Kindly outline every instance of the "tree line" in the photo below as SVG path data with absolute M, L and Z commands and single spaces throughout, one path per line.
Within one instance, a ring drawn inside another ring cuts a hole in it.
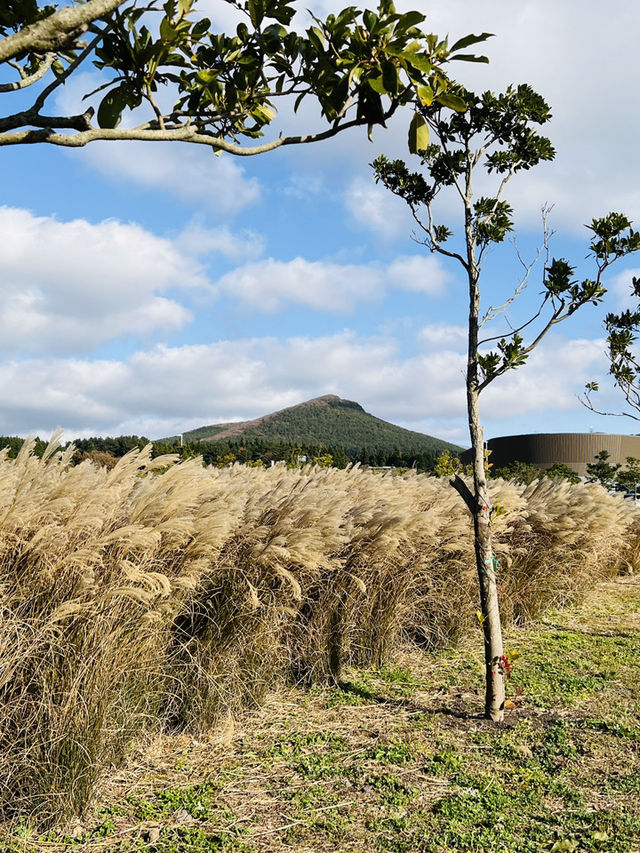
M 181 444 L 178 440 L 152 442 L 144 436 L 127 435 L 114 437 L 93 437 L 67 442 L 66 449 L 72 442 L 76 449 L 75 463 L 88 459 L 111 468 L 124 455 L 134 449 L 141 449 L 149 443 L 153 444 L 152 456 L 174 453 L 183 459 L 201 456 L 205 465 L 225 465 L 235 463 L 268 466 L 280 460 L 293 467 L 309 463 L 342 468 L 358 463 L 370 467 L 413 468 L 422 473 L 435 471 L 438 455 L 426 451 L 414 452 L 399 448 L 387 449 L 365 446 L 356 451 L 334 445 L 273 441 L 261 438 L 229 440 L 213 442 L 185 442 Z M 16 436 L 0 436 L 0 448 L 7 448 L 9 458 L 15 458 L 26 440 Z M 37 437 L 34 451 L 38 456 L 42 455 L 48 443 Z
M 66 443 L 65 450 L 72 442 L 76 449 L 74 461 L 78 463 L 87 459 L 112 468 L 122 456 L 134 449 L 141 449 L 149 443 L 153 445 L 152 457 L 175 453 L 182 459 L 202 457 L 204 465 L 222 466 L 236 463 L 266 467 L 276 462 L 283 462 L 292 467 L 310 464 L 343 469 L 354 464 L 376 468 L 411 469 L 440 477 L 460 474 L 471 476 L 470 465 L 464 465 L 456 455 L 447 450 L 440 454 L 425 452 L 415 453 L 398 448 L 388 449 L 362 447 L 357 453 L 336 445 L 304 444 L 258 438 L 199 443 L 188 442 L 180 444 L 179 440 L 154 442 L 143 436 L 125 435 L 114 437 L 91 437 Z M 586 467 L 586 481 L 599 483 L 609 490 L 633 493 L 640 489 L 640 459 L 627 456 L 625 464 L 611 462 L 611 453 L 602 449 Z M 490 464 L 490 451 L 485 461 L 486 475 L 527 485 L 538 479 L 565 479 L 573 484 L 582 479 L 568 464 L 558 461 L 545 470 L 532 463 L 515 460 L 496 469 Z M 8 457 L 15 458 L 26 440 L 17 436 L 0 436 L 0 449 L 6 448 Z M 36 436 L 34 453 L 41 458 L 48 443 Z

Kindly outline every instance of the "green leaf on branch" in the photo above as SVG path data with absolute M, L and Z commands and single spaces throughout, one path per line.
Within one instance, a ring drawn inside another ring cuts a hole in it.
M 429 57 L 422 53 L 410 52 L 407 56 L 407 50 L 403 55 L 406 60 L 415 68 L 419 71 L 428 74 L 433 70 L 433 66 Z
M 264 104 L 256 106 L 252 112 L 253 117 L 261 124 L 267 124 L 274 118 L 276 114 L 275 110 Z
M 429 143 L 429 128 L 423 116 L 418 113 L 415 113 L 410 124 L 408 138 L 409 151 L 414 154 L 426 149 Z
M 171 23 L 168 18 L 164 18 L 160 24 L 160 35 L 163 42 L 168 43 L 175 41 L 178 35 L 178 31 Z
M 196 75 L 199 81 L 205 85 L 208 85 L 217 79 L 217 73 L 209 69 L 199 69 Z
M 319 28 L 313 25 L 308 31 L 309 39 L 314 46 L 318 52 L 322 52 L 325 48 L 325 37 L 323 31 Z
M 191 10 L 193 5 L 193 0 L 178 0 L 178 7 L 179 13 L 181 17 L 188 14 Z
M 251 22 L 257 30 L 262 22 L 265 12 L 263 0 L 248 0 L 248 6 Z
M 442 106 L 450 108 L 456 112 L 463 113 L 467 110 L 467 103 L 459 96 L 452 93 L 446 92 L 439 96 L 438 100 Z
M 416 93 L 420 102 L 424 106 L 429 106 L 432 104 L 434 95 L 432 88 L 428 85 L 422 84 L 418 84 L 416 87 Z
M 360 92 L 357 107 L 357 118 L 369 124 L 380 124 L 384 126 L 385 116 L 383 104 L 380 95 L 369 88 L 363 88 Z
M 451 46 L 450 52 L 452 52 L 466 48 L 473 44 L 476 44 L 485 41 L 489 38 L 493 37 L 495 34 L 485 32 L 478 35 L 470 34 L 460 39 Z
M 544 284 L 547 291 L 553 296 L 558 296 L 566 292 L 574 283 L 572 280 L 574 269 L 566 260 L 554 258 L 549 266 L 545 268 L 546 277 Z
M 448 57 L 450 61 L 454 60 L 461 61 L 489 64 L 489 59 L 486 55 L 464 54 L 459 54 Z
M 123 110 L 127 104 L 127 97 L 126 92 L 122 87 L 118 87 L 109 92 L 103 99 L 97 111 L 97 119 L 98 123 L 101 128 L 112 129 L 117 127 L 120 122 Z
M 397 93 L 399 83 L 397 70 L 392 61 L 383 62 L 382 69 L 382 79 L 386 92 L 390 93 L 394 95 Z
M 373 12 L 369 10 L 365 10 L 363 14 L 363 22 L 367 30 L 370 32 L 374 29 L 379 20 L 378 16 Z
M 416 11 L 410 11 L 400 16 L 400 24 L 403 29 L 407 30 L 418 25 L 425 20 L 425 15 Z
M 385 94 L 386 90 L 382 75 L 380 74 L 377 76 L 372 76 L 367 78 L 366 81 L 373 91 L 379 94 Z

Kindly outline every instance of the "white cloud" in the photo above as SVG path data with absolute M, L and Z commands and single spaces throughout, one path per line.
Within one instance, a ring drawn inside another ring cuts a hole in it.
M 601 339 L 579 339 L 569 340 L 555 336 L 538 348 L 523 367 L 507 374 L 488 387 L 482 396 L 483 407 L 488 418 L 500 420 L 506 415 L 510 417 L 537 414 L 538 418 L 544 418 L 545 411 L 568 412 L 579 406 L 575 395 L 583 392 L 584 386 L 605 368 L 604 343 Z M 495 418 L 494 411 L 499 411 L 500 416 Z M 523 428 L 522 432 L 531 431 Z
M 348 185 L 345 191 L 344 200 L 345 206 L 357 225 L 372 231 L 388 239 L 394 238 L 404 234 L 408 235 L 411 229 L 411 219 L 406 204 L 392 194 L 381 185 L 374 183 L 372 176 L 367 179 L 360 177 L 353 179 Z
M 187 225 L 176 240 L 176 244 L 186 255 L 200 258 L 212 255 L 218 254 L 233 261 L 244 261 L 260 257 L 264 250 L 265 244 L 264 237 L 252 231 L 246 230 L 235 233 L 226 225 L 215 228 L 207 228 L 202 217 L 198 217 Z
M 316 172 L 314 173 L 294 173 L 290 178 L 288 184 L 284 187 L 283 194 L 298 199 L 304 199 L 316 196 L 326 190 L 326 185 L 322 174 Z
M 50 217 L 37 217 L 25 210 L 1 207 L 0 226 L 3 236 L 0 246 L 0 294 L 4 305 L 0 318 L 1 347 L 8 352 L 28 352 L 73 353 L 91 350 L 97 345 L 123 335 L 147 335 L 159 328 L 179 329 L 191 318 L 190 312 L 174 300 L 162 295 L 169 287 L 203 288 L 208 284 L 201 266 L 180 251 L 171 241 L 157 237 L 139 226 L 110 220 L 94 225 L 83 219 L 62 222 Z
M 184 143 L 146 142 L 137 143 L 125 142 L 96 142 L 87 147 L 85 156 L 92 166 L 102 173 L 120 180 L 131 181 L 144 187 L 161 189 L 186 202 L 196 203 L 221 215 L 233 215 L 259 201 L 261 192 L 257 179 L 247 176 L 243 167 L 229 155 L 214 156 L 208 148 Z
M 400 256 L 390 264 L 387 271 L 390 282 L 394 285 L 409 292 L 422 293 L 432 295 L 441 295 L 444 291 L 445 286 L 451 279 L 451 275 L 443 268 L 439 259 L 435 257 L 426 255 Z
M 633 295 L 632 282 L 632 278 L 640 278 L 640 267 L 626 269 L 618 273 L 605 283 L 609 291 L 614 297 L 616 301 L 616 310 L 625 310 L 623 309 L 637 310 L 638 306 L 638 298 Z
M 466 326 L 441 323 L 439 324 L 434 323 L 427 326 L 420 330 L 418 335 L 418 339 L 426 349 L 435 349 L 456 350 L 459 352 L 466 350 L 468 332 Z
M 310 261 L 299 257 L 287 262 L 271 258 L 242 266 L 223 275 L 216 283 L 216 290 L 265 311 L 274 312 L 289 304 L 295 304 L 326 312 L 350 312 L 359 302 L 380 300 L 389 287 L 435 295 L 441 294 L 450 277 L 437 258 L 417 256 L 400 256 L 387 266 L 375 265 L 338 264 L 326 261 Z
M 256 263 L 251 263 L 230 272 L 221 277 L 216 285 L 219 292 L 228 294 L 263 310 L 275 312 L 286 303 L 300 304 L 312 309 L 333 312 L 349 311 L 360 301 L 380 298 L 383 291 L 383 275 L 380 270 L 370 266 L 340 265 L 321 261 L 311 262 L 299 257 L 287 262 L 276 261 L 272 258 Z

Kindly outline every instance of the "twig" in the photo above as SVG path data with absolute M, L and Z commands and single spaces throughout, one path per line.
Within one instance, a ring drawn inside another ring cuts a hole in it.
M 7 63 L 17 68 L 21 77 L 20 81 L 4 84 L 0 84 L 0 92 L 2 93 L 20 90 L 32 85 L 43 77 L 51 66 L 56 56 L 56 53 L 47 53 L 36 71 L 30 75 L 26 75 L 22 68 L 11 60 Z

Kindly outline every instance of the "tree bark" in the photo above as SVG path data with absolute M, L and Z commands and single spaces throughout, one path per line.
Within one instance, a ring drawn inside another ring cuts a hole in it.
M 473 513 L 475 557 L 479 583 L 484 648 L 486 689 L 485 696 L 485 716 L 500 723 L 504 718 L 505 694 L 505 682 L 502 661 L 504 655 L 498 594 L 495 559 L 493 553 L 490 521 L 492 509 L 487 487 L 485 469 L 484 434 L 480 424 L 477 389 L 468 388 L 467 396 L 469 423 L 473 454 L 473 471 L 475 508 Z
M 0 62 L 4 62 L 28 51 L 53 52 L 69 46 L 75 39 L 75 33 L 84 28 L 93 21 L 110 13 L 120 6 L 125 0 L 90 0 L 80 5 L 63 7 L 47 17 L 19 31 L 0 40 Z

